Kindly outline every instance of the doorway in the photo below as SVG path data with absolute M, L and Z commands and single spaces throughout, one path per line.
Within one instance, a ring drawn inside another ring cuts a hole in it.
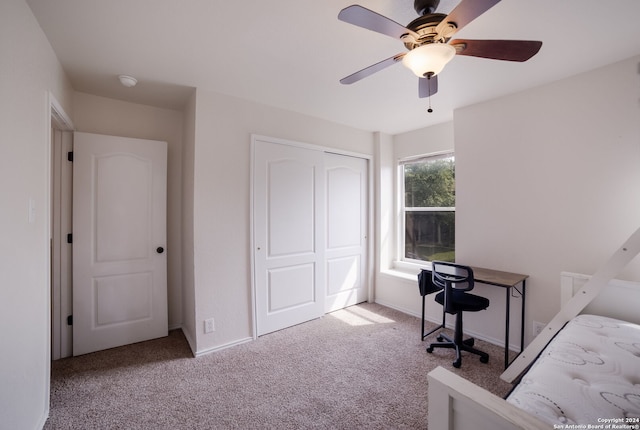
M 51 123 L 50 136 L 51 183 L 50 198 L 50 246 L 51 356 L 53 360 L 71 356 L 79 351 L 90 352 L 84 348 L 74 347 L 74 330 L 79 328 L 78 311 L 74 322 L 72 310 L 74 302 L 79 296 L 73 294 L 72 282 L 73 276 L 73 251 L 71 234 L 73 230 L 73 168 L 74 127 L 71 121 L 54 98 L 50 96 Z M 152 218 L 156 221 L 162 216 L 164 225 L 154 230 L 160 232 L 147 235 L 153 240 L 153 246 L 146 249 L 146 260 L 154 267 L 146 272 L 138 267 L 144 259 L 136 254 L 136 282 L 118 283 L 126 277 L 121 273 L 108 279 L 103 273 L 101 278 L 90 280 L 93 295 L 104 300 L 94 302 L 101 315 L 91 315 L 86 325 L 101 325 L 100 333 L 108 333 L 107 328 L 122 329 L 128 321 L 135 320 L 135 330 L 130 326 L 125 329 L 125 344 L 148 338 L 149 329 L 153 324 L 155 329 L 153 337 L 165 336 L 167 332 L 166 257 L 166 203 L 160 202 L 157 206 L 162 207 L 162 215 L 154 208 Z M 122 177 L 122 161 L 134 175 L 134 166 L 138 165 L 144 170 L 153 171 L 151 162 L 138 154 L 127 158 L 126 154 L 133 154 L 132 147 L 151 142 L 134 139 L 125 140 L 125 147 L 118 148 L 117 155 L 109 155 L 101 171 L 106 173 L 108 165 L 115 166 L 116 178 Z M 127 195 L 135 201 L 134 189 L 146 178 L 144 173 L 125 186 L 121 186 L 111 196 Z M 162 185 L 164 198 L 166 198 L 166 142 L 152 142 L 154 147 L 161 143 L 163 176 L 156 182 Z M 158 294 L 153 288 L 158 276 L 142 274 L 160 269 L 164 291 Z M 112 209 L 136 206 L 130 202 L 119 206 L 112 201 L 106 206 Z M 122 300 L 122 292 L 127 297 L 125 306 L 114 307 L 114 300 Z M 110 253 L 108 266 L 119 265 L 116 256 Z M 127 250 L 131 250 L 134 233 L 126 236 Z M 111 334 L 106 347 L 117 346 Z M 100 226 L 109 228 L 109 219 Z M 92 341 L 99 336 L 88 336 Z M 124 216 L 128 221 L 134 217 Z M 112 247 L 109 252 L 118 250 Z M 161 324 L 154 324 L 159 319 Z
M 50 108 L 51 124 L 50 133 L 51 175 L 50 182 L 51 186 L 50 195 L 50 253 L 51 277 L 50 281 L 51 295 L 51 358 L 55 360 L 72 355 L 72 330 L 71 321 L 72 297 L 71 292 L 72 262 L 71 247 L 67 240 L 67 234 L 71 233 L 71 213 L 72 167 L 67 154 L 72 151 L 74 125 L 55 98 L 50 94 Z

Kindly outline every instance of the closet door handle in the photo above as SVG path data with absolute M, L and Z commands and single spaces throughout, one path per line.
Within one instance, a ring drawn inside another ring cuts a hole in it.
M 162 247 L 158 247 L 157 246 L 156 251 L 158 254 L 162 254 L 164 252 L 164 248 Z

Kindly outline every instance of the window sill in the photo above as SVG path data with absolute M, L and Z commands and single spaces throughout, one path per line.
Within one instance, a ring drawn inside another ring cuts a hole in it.
M 407 280 L 414 281 L 416 280 L 416 276 L 419 274 L 422 269 L 431 270 L 431 262 L 425 262 L 421 264 L 416 263 L 412 263 L 401 261 L 394 261 L 392 268 L 385 270 L 381 271 L 381 273 L 390 276 Z
M 399 260 L 394 260 L 392 270 L 409 273 L 416 274 L 422 269 L 431 270 L 432 265 L 431 262 L 411 262 Z

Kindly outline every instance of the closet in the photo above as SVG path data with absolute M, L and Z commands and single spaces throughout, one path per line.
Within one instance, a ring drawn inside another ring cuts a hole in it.
M 333 153 L 318 147 L 271 138 L 254 136 L 252 140 L 252 230 L 253 276 L 256 330 L 258 336 L 320 317 L 326 313 L 368 300 L 368 212 L 369 181 L 368 159 L 348 154 Z

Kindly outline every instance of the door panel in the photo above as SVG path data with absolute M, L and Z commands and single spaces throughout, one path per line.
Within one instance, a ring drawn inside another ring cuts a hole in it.
M 291 308 L 313 304 L 315 297 L 315 264 L 306 264 L 302 265 L 271 269 L 269 272 L 268 287 L 268 312 L 271 314 Z
M 326 181 L 327 231 L 326 259 L 327 281 L 325 311 L 329 312 L 368 300 L 368 294 L 365 280 L 366 276 L 367 194 L 367 163 L 364 159 L 334 154 L 325 154 Z
M 324 259 L 324 248 L 318 243 L 324 236 L 324 226 L 322 222 L 323 180 L 322 153 L 257 139 L 254 143 L 254 174 L 253 178 L 254 200 L 254 276 L 256 299 L 257 334 L 261 335 L 320 317 L 324 312 L 324 273 L 322 266 Z
M 361 259 L 359 255 L 353 255 L 340 258 L 335 258 L 327 260 L 327 295 L 331 296 L 342 292 L 349 291 L 359 288 L 362 284 L 361 275 Z
M 339 156 L 328 154 L 326 161 L 333 164 L 327 165 L 327 211 L 328 217 L 327 222 L 328 232 L 327 249 L 335 249 L 349 247 L 360 247 L 362 239 L 362 203 L 363 173 L 343 164 L 351 161 L 351 157 Z M 357 158 L 356 161 L 364 161 Z
M 74 134 L 73 209 L 73 354 L 77 355 L 164 336 L 168 334 L 166 271 L 166 166 L 167 143 L 163 142 L 81 133 Z
M 299 255 L 306 253 L 313 253 L 315 249 L 315 224 L 316 220 L 315 207 L 315 178 L 316 170 L 312 160 L 300 162 L 293 159 L 269 161 L 267 166 L 266 183 L 269 200 L 267 204 L 268 240 L 268 258 Z
M 152 305 L 151 301 L 153 280 L 150 272 L 125 275 L 107 276 L 94 279 L 94 290 L 96 309 L 95 327 L 99 328 L 121 323 L 138 321 L 147 319 L 152 316 Z
M 96 247 L 96 262 L 114 262 L 148 258 L 151 251 L 149 246 L 150 238 L 149 220 L 151 212 L 149 195 L 152 181 L 150 160 L 141 159 L 131 154 L 100 155 L 94 159 L 94 172 L 96 176 L 94 188 L 96 206 L 95 211 L 95 242 L 100 245 Z M 126 222 L 121 221 L 126 213 Z

